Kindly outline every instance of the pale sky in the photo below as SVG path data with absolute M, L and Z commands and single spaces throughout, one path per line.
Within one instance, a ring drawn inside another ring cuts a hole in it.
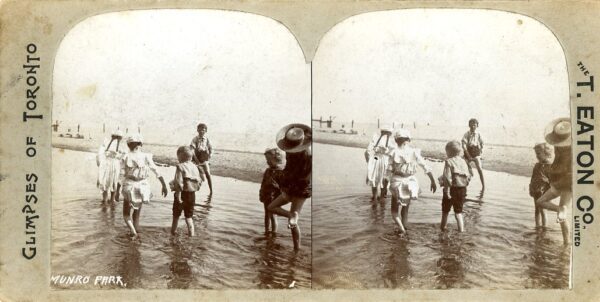
M 532 127 L 540 131 L 551 119 L 569 115 L 569 92 L 565 58 L 560 44 L 549 30 L 533 19 L 515 14 L 489 10 L 427 9 L 367 13 L 346 19 L 327 33 L 321 41 L 313 63 L 314 89 L 313 112 L 315 117 L 334 115 L 338 121 L 376 122 L 378 117 L 390 121 L 431 123 L 437 125 L 460 125 L 465 127 L 469 118 L 475 117 L 487 125 Z
M 209 124 L 209 133 L 228 132 L 244 134 L 250 144 L 257 142 L 255 136 L 269 136 L 263 142 L 274 144 L 275 134 L 283 125 L 294 122 L 310 123 L 310 69 L 295 38 L 283 25 L 269 18 L 246 13 L 204 10 L 149 10 L 112 13 L 91 17 L 76 25 L 64 38 L 56 56 L 53 85 L 53 120 L 59 120 L 66 124 L 81 123 L 83 127 L 101 127 L 104 121 L 109 128 L 136 129 L 140 125 L 144 136 L 162 139 L 182 136 L 176 141 L 189 141 L 195 133 L 196 124 L 201 121 Z M 244 144 L 244 139 L 238 138 L 239 144 Z

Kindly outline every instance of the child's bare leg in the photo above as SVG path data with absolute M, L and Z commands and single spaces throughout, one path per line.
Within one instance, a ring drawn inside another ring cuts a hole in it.
M 275 215 L 269 212 L 269 216 L 271 225 L 271 231 L 276 234 L 278 225 Z
M 264 221 L 265 233 L 268 233 L 270 229 L 271 219 L 272 214 L 268 211 L 268 206 L 267 204 L 263 204 L 264 208 Z
M 103 191 L 102 194 L 102 202 L 105 203 L 108 201 L 108 193 L 109 195 L 108 191 Z
M 289 224 L 292 226 L 297 226 L 299 218 L 300 213 L 306 198 L 296 197 L 294 197 L 290 199 L 292 203 L 290 209 L 290 213 Z
M 536 200 L 536 204 L 538 207 L 556 212 L 558 212 L 559 208 L 558 206 L 553 204 L 551 201 L 556 198 L 560 196 L 560 192 L 557 191 L 554 187 L 550 187 L 550 189 L 546 191 L 543 195 Z
M 409 206 L 411 204 L 407 203 L 407 205 L 402 207 L 401 209 L 401 213 L 402 223 L 405 229 L 407 228 L 407 221 Z
M 563 215 L 562 219 L 564 219 L 560 224 L 563 237 L 563 241 L 565 245 L 570 245 L 570 239 L 569 220 L 566 216 L 567 207 L 571 205 L 571 191 L 563 191 L 560 195 L 559 209 L 559 214 L 562 213 Z
M 138 231 L 139 233 L 139 220 L 140 214 L 142 207 L 141 203 L 139 207 L 137 210 L 133 210 L 133 224 L 137 232 Z
M 209 189 L 209 195 L 212 195 L 213 191 L 211 175 L 209 165 L 210 164 L 206 163 L 203 166 L 204 173 L 206 178 Z
M 192 237 L 195 236 L 195 233 L 193 221 L 192 217 L 188 218 L 185 218 L 185 220 L 188 230 L 188 235 Z
M 123 211 L 123 217 L 126 224 L 129 228 L 131 233 L 133 236 L 137 236 L 136 228 L 135 227 L 132 221 L 132 214 L 130 211 L 132 210 L 130 205 L 128 201 L 126 201 L 124 202 Z
M 381 196 L 382 198 L 386 198 L 387 196 L 387 190 L 389 182 L 387 179 L 383 179 L 383 186 L 381 190 Z
M 267 208 L 268 210 L 269 211 L 280 216 L 284 216 L 285 217 L 290 218 L 290 212 L 280 207 L 290 202 L 288 195 L 284 193 L 281 193 L 276 199 L 271 202 Z
M 172 220 L 171 233 L 173 236 L 174 234 L 175 236 L 178 225 L 179 216 L 173 216 Z
M 455 217 L 457 222 L 459 232 L 464 232 L 464 220 L 462 212 L 460 213 L 455 213 Z
M 301 235 L 300 229 L 298 225 L 295 226 L 295 227 L 291 229 L 292 238 L 293 240 L 294 250 L 297 251 L 298 251 L 300 247 Z
M 117 193 L 113 191 L 112 193 L 111 191 L 110 198 L 111 203 L 114 203 L 115 201 L 115 194 Z
M 481 159 L 480 157 L 476 157 L 474 160 L 476 168 L 478 172 L 480 179 L 482 187 L 482 191 L 484 191 L 485 187 L 484 177 L 482 167 Z
M 446 230 L 448 214 L 450 213 L 446 212 L 443 212 L 442 214 L 441 223 L 440 227 L 441 231 L 445 231 Z
M 117 201 L 118 202 L 120 197 L 121 185 L 119 182 L 117 185 L 117 189 L 115 193 L 115 201 Z
M 372 189 L 372 200 L 375 201 L 378 197 L 378 189 L 379 188 L 375 187 L 370 188 Z
M 392 197 L 392 201 L 391 208 L 392 218 L 399 228 L 402 233 L 405 233 L 406 231 L 399 216 L 399 211 L 401 207 L 398 201 L 398 196 L 395 195 L 397 194 L 393 194 Z

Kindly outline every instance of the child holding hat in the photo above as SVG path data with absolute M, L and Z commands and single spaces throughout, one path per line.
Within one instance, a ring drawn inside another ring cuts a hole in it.
M 102 192 L 102 202 L 106 204 L 109 200 L 109 193 L 110 195 L 110 202 L 112 203 L 119 199 L 120 181 L 119 177 L 121 169 L 120 162 L 125 153 L 127 153 L 119 149 L 120 143 L 123 136 L 121 131 L 118 130 L 111 134 L 111 139 L 108 144 L 104 144 L 99 148 L 96 159 L 98 170 L 97 186 Z
M 268 211 L 288 218 L 288 226 L 291 230 L 295 250 L 298 250 L 300 246 L 300 238 L 301 234 L 298 225 L 299 215 L 305 200 L 311 196 L 311 183 L 312 157 L 310 151 L 312 136 L 311 128 L 303 124 L 291 124 L 282 128 L 277 134 L 276 139 L 278 147 L 286 153 L 286 163 L 282 174 L 280 183 L 281 193 L 268 207 Z M 281 207 L 289 202 L 291 205 L 289 212 Z
M 542 196 L 537 199 L 536 204 L 540 207 L 552 211 L 557 212 L 557 222 L 561 224 L 564 244 L 568 244 L 570 242 L 568 221 L 566 221 L 567 209 L 571 202 L 572 196 L 572 174 L 571 170 L 572 166 L 571 129 L 571 123 L 569 118 L 560 118 L 551 122 L 545 129 L 545 138 L 546 142 L 553 146 L 555 156 L 548 172 L 548 176 L 550 183 L 550 187 Z M 553 204 L 551 200 L 560 197 L 558 205 Z
M 376 201 L 379 197 L 386 198 L 389 181 L 389 175 L 388 170 L 389 158 L 388 154 L 390 149 L 396 147 L 395 142 L 392 136 L 392 130 L 387 128 L 383 128 L 377 133 L 375 133 L 365 152 L 365 158 L 367 162 L 367 177 L 366 181 L 372 190 L 372 201 Z
M 137 237 L 139 226 L 139 219 L 142 203 L 148 203 L 152 195 L 150 186 L 148 179 L 151 170 L 160 181 L 162 185 L 162 195 L 166 197 L 168 192 L 166 184 L 163 177 L 159 173 L 150 153 L 145 153 L 141 151 L 143 140 L 141 135 L 135 134 L 127 139 L 127 143 L 130 153 L 126 154 L 121 161 L 121 165 L 124 171 L 124 177 L 122 193 L 124 198 L 123 207 L 123 217 L 131 232 L 133 238 Z
M 394 136 L 397 147 L 391 150 L 389 154 L 390 158 L 390 163 L 389 168 L 392 175 L 390 182 L 390 190 L 392 194 L 392 218 L 397 225 L 402 236 L 406 233 L 406 229 L 408 210 L 411 199 L 417 199 L 420 190 L 416 176 L 417 166 L 420 166 L 429 177 L 431 183 L 430 188 L 432 192 L 436 192 L 437 187 L 430 168 L 426 163 L 419 149 L 413 148 L 409 144 L 411 139 L 410 132 L 405 129 L 399 129 Z M 399 217 L 399 211 L 402 218 Z

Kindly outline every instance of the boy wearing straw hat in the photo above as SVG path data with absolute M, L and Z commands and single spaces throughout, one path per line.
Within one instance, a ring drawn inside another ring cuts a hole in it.
M 545 129 L 545 138 L 546 142 L 553 146 L 555 155 L 554 160 L 548 172 L 548 177 L 550 181 L 550 187 L 542 196 L 537 199 L 536 204 L 540 207 L 552 211 L 557 212 L 557 221 L 561 226 L 564 244 L 570 243 L 569 228 L 567 220 L 567 209 L 570 205 L 572 196 L 572 174 L 571 170 L 572 166 L 571 129 L 571 123 L 569 118 L 560 118 L 551 122 Z M 560 197 L 558 205 L 553 204 L 551 200 Z
M 276 136 L 277 146 L 286 153 L 286 162 L 280 182 L 280 187 L 282 192 L 268 207 L 269 211 L 278 215 L 283 216 L 288 218 L 288 226 L 291 230 L 295 250 L 299 250 L 301 233 L 298 225 L 299 215 L 306 199 L 311 197 L 312 189 L 311 183 L 312 157 L 310 151 L 312 136 L 311 128 L 303 124 L 291 124 L 282 128 Z M 281 207 L 289 202 L 291 205 L 289 212 Z

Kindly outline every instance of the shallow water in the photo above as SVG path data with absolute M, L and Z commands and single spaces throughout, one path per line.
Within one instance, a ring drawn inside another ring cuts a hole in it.
M 535 288 L 569 288 L 570 247 L 564 247 L 559 225 L 555 223 L 555 214 L 547 212 L 548 226 L 546 231 L 536 231 L 533 218 L 534 205 L 528 194 L 528 178 L 484 170 L 488 186 L 484 196 L 479 196 L 480 186 L 477 174 L 468 189 L 467 200 L 464 206 L 466 233 L 458 233 L 453 215 L 449 214 L 448 233 L 443 234 L 438 230 L 441 213 L 441 190 L 434 194 L 425 191 L 429 186 L 429 179 L 419 172 L 419 182 L 423 191 L 419 199 L 411 203 L 408 222 L 408 239 L 400 239 L 394 234 L 395 227 L 390 214 L 390 198 L 374 204 L 370 202 L 370 188 L 365 185 L 366 166 L 362 149 L 320 144 L 314 144 L 313 149 L 314 180 L 313 209 L 313 288 L 395 288 L 444 289 L 449 288 L 512 289 Z M 430 162 L 435 178 L 442 174 L 442 164 Z
M 151 203 L 142 208 L 140 223 L 140 241 L 132 241 L 122 217 L 122 200 L 113 207 L 101 205 L 101 193 L 96 187 L 96 172 L 95 154 L 53 148 L 52 207 L 52 251 L 51 255 L 52 275 L 92 275 L 109 275 L 122 276 L 127 288 L 201 288 L 217 289 L 226 288 L 287 288 L 294 281 L 295 288 L 310 288 L 311 282 L 311 202 L 305 204 L 300 222 L 303 238 L 300 251 L 294 252 L 286 219 L 278 218 L 279 230 L 277 237 L 265 236 L 263 222 L 263 206 L 258 200 L 259 184 L 212 176 L 215 195 L 207 204 L 207 189 L 205 184 L 197 195 L 194 216 L 196 237 L 188 237 L 184 219 L 180 217 L 178 233 L 175 237 L 170 234 L 172 214 L 172 194 L 164 198 L 159 196 L 160 184 L 153 176 L 151 183 L 155 195 Z M 85 285 L 53 286 L 57 288 L 80 289 L 84 288 L 97 289 L 92 283 Z M 160 171 L 167 182 L 173 177 L 174 169 L 161 167 Z

